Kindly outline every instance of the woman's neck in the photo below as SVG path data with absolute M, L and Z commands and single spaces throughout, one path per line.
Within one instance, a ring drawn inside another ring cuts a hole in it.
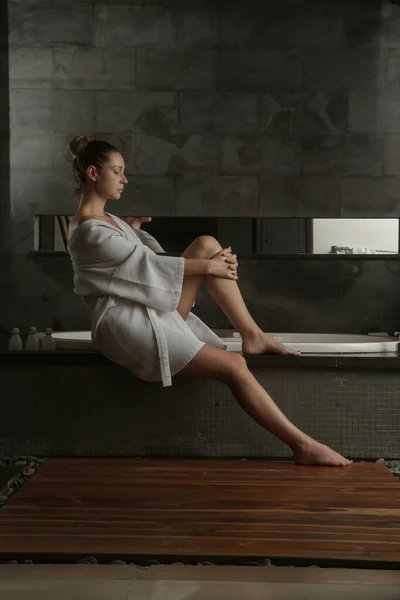
M 80 200 L 77 212 L 80 214 L 90 215 L 97 216 L 104 216 L 104 208 L 107 201 L 103 198 L 94 194 L 87 194 L 83 193 Z

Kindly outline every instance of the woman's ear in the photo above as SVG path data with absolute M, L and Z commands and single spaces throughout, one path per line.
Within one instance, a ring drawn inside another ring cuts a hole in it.
M 89 178 L 93 181 L 96 181 L 97 177 L 97 173 L 96 168 L 92 165 L 90 165 L 87 169 L 87 174 Z

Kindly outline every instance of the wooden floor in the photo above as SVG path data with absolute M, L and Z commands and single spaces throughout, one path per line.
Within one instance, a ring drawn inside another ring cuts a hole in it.
M 383 464 L 357 463 L 347 468 L 302 467 L 286 462 L 272 462 L 260 460 L 188 459 L 122 459 L 53 458 L 46 461 L 0 510 L 0 559 L 29 558 L 36 560 L 76 560 L 82 557 L 136 559 L 174 557 L 178 560 L 193 557 L 205 559 L 259 557 L 305 559 L 328 559 L 358 561 L 400 562 L 400 483 Z

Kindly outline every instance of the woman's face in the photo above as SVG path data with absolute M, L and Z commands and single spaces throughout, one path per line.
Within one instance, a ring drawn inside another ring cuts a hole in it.
M 108 161 L 103 164 L 101 170 L 96 170 L 96 178 L 93 183 L 96 193 L 107 199 L 116 200 L 120 198 L 124 189 L 124 187 L 128 182 L 128 181 L 124 174 L 125 164 L 122 155 L 116 152 L 113 152 L 108 155 Z

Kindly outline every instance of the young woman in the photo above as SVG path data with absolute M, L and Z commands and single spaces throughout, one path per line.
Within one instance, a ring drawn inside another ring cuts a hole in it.
M 129 369 L 133 374 L 146 381 L 162 381 L 164 386 L 172 385 L 172 377 L 187 377 L 217 380 L 226 384 L 244 410 L 263 427 L 288 445 L 292 449 L 296 463 L 346 467 L 352 463 L 328 447 L 317 442 L 295 427 L 284 415 L 248 369 L 242 354 L 228 352 L 221 339 L 191 312 L 200 284 L 205 279 L 208 290 L 242 337 L 243 354 L 275 353 L 289 355 L 299 354 L 285 347 L 260 330 L 248 312 L 236 282 L 238 265 L 237 258 L 230 248 L 222 248 L 215 238 L 203 235 L 193 241 L 180 257 L 159 256 L 164 251 L 154 238 L 140 229 L 141 222 L 148 219 L 133 218 L 130 224 L 104 211 L 106 200 L 119 200 L 127 183 L 124 160 L 118 149 L 106 142 L 97 140 L 89 141 L 86 136 L 79 136 L 70 141 L 69 148 L 74 158 L 73 166 L 80 198 L 78 209 L 71 222 L 68 248 L 74 267 L 74 290 L 90 310 L 92 319 L 92 338 L 97 347 L 112 361 Z

